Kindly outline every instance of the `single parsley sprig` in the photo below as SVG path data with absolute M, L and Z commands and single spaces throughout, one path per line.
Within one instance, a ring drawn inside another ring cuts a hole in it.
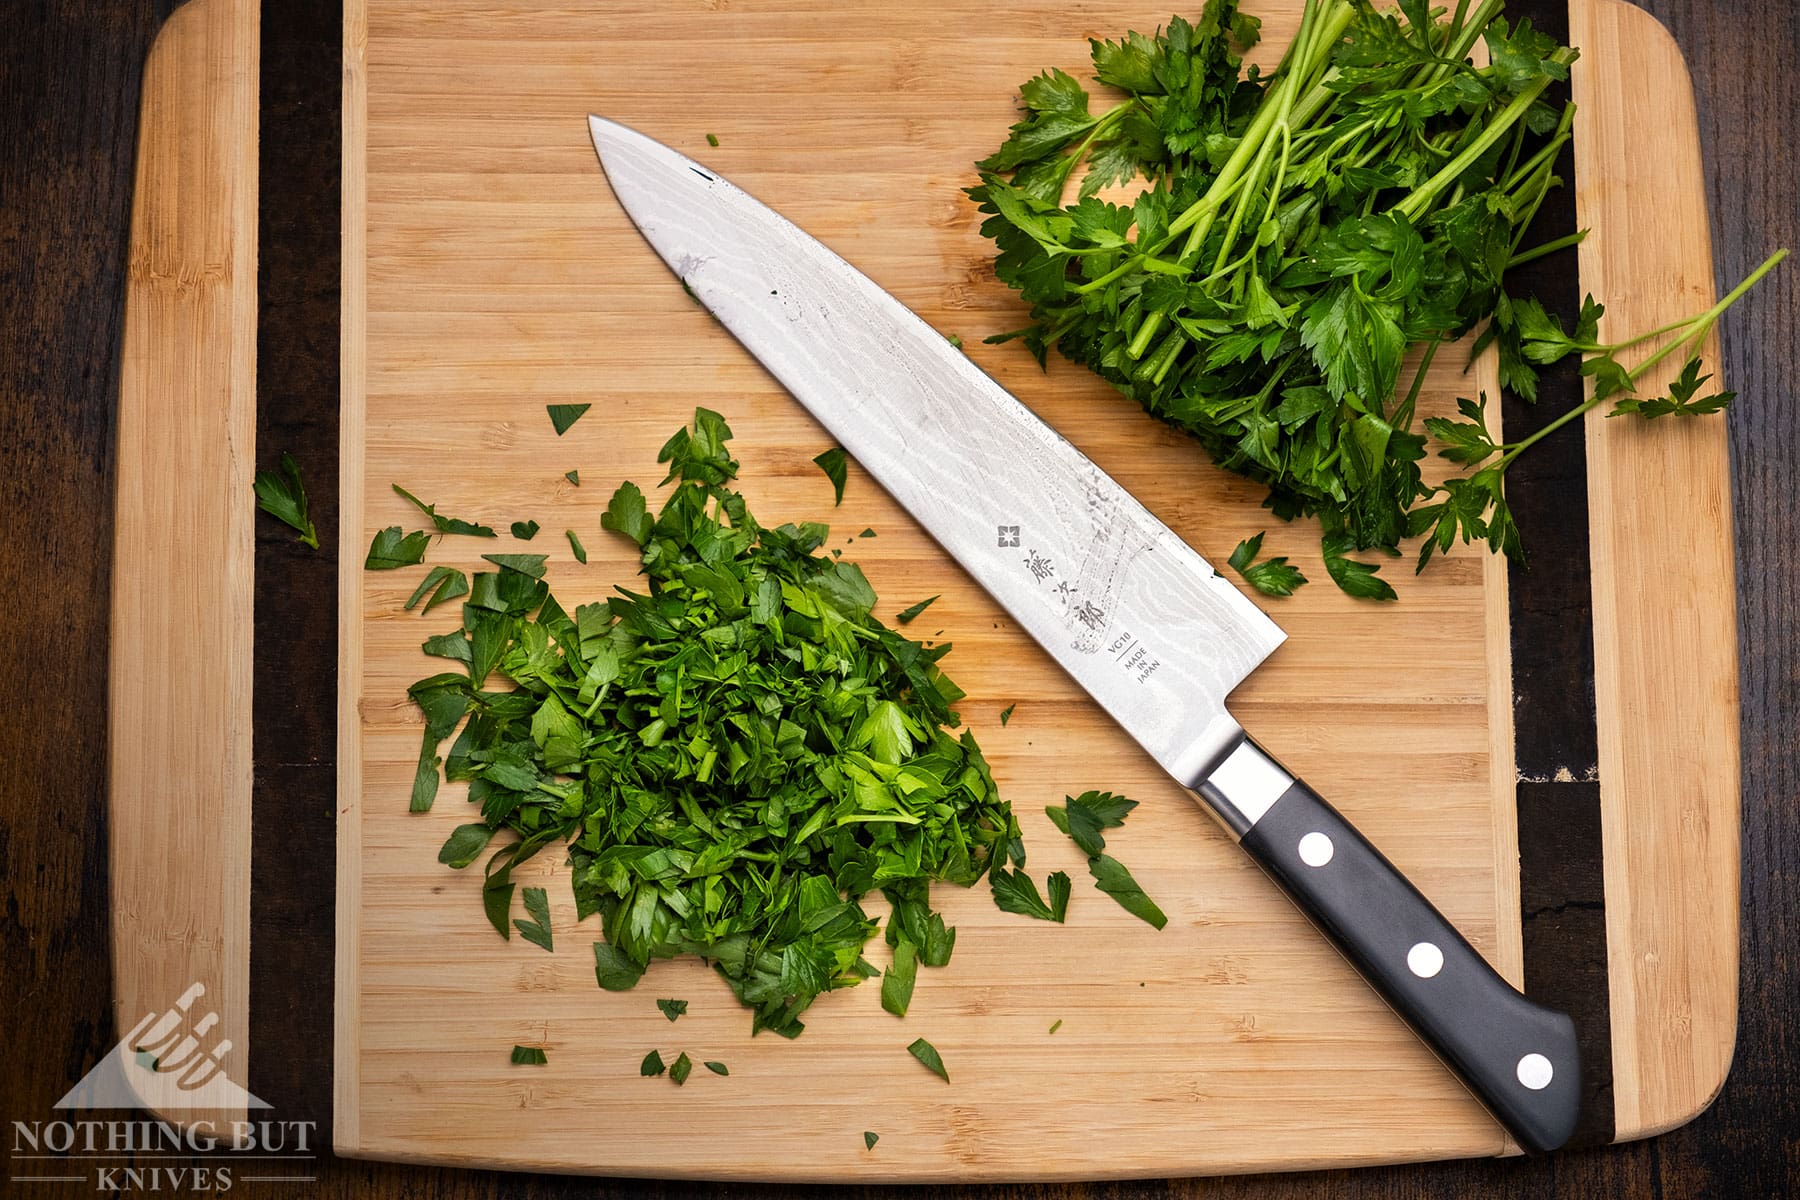
M 1428 417 L 1423 424 L 1443 446 L 1440 456 L 1477 469 L 1467 476 L 1449 478 L 1432 493 L 1438 498 L 1411 511 L 1409 534 L 1424 534 L 1417 565 L 1421 571 L 1434 555 L 1448 550 L 1457 541 L 1485 541 L 1492 549 L 1522 560 L 1524 556 L 1520 536 L 1505 497 L 1505 471 L 1526 449 L 1600 405 L 1613 402 L 1608 417 L 1635 415 L 1651 420 L 1665 415 L 1698 416 L 1725 410 L 1736 395 L 1728 391 L 1698 395 L 1710 375 L 1702 375 L 1701 349 L 1718 319 L 1788 255 L 1785 249 L 1776 252 L 1710 309 L 1618 343 L 1598 343 L 1598 326 L 1605 309 L 1587 296 L 1572 334 L 1533 300 L 1515 305 L 1509 327 L 1497 336 L 1516 359 L 1543 366 L 1573 354 L 1582 356 L 1581 373 L 1593 380 L 1589 397 L 1517 443 L 1497 443 L 1486 425 L 1486 396 L 1477 401 L 1458 400 L 1464 421 Z M 1677 353 L 1688 356 L 1665 397 L 1637 396 L 1638 383 L 1662 361 Z M 1623 364 L 1620 354 L 1661 337 L 1665 344 L 1629 368 Z
M 297 463 L 290 453 L 283 452 L 276 471 L 259 471 L 254 474 L 253 488 L 259 508 L 296 530 L 300 542 L 316 550 L 319 546 L 317 534 L 308 512 L 308 500 Z

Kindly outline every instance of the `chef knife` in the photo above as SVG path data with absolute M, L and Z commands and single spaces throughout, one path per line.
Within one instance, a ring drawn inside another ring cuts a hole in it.
M 590 116 L 590 133 L 613 193 L 653 249 L 706 307 L 1167 772 L 1189 789 L 1528 1152 L 1548 1151 L 1567 1141 L 1579 1112 L 1579 1064 L 1573 1021 L 1514 990 L 1399 871 L 1332 807 L 1247 736 L 1225 707 L 1228 694 L 1282 642 L 1280 628 L 1125 490 L 898 301 L 811 236 L 707 168 L 632 129 Z

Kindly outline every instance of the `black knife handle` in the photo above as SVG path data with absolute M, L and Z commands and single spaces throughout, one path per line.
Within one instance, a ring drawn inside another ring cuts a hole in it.
M 1580 1107 L 1580 1067 L 1574 1023 L 1566 1014 L 1532 1002 L 1507 983 L 1431 904 L 1368 840 L 1318 795 L 1245 738 L 1235 771 L 1216 770 L 1198 790 L 1240 837 L 1240 844 L 1527 1151 L 1541 1154 L 1563 1145 L 1573 1133 Z M 1259 755 L 1273 772 L 1243 771 L 1247 755 Z M 1263 796 L 1230 794 L 1234 788 Z

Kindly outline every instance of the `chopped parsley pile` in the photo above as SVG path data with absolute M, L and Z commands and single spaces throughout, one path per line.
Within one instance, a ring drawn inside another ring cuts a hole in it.
M 1266 484 L 1275 516 L 1319 518 L 1323 562 L 1334 583 L 1353 596 L 1393 600 L 1394 589 L 1353 551 L 1398 553 L 1401 540 L 1420 535 L 1418 567 L 1459 539 L 1524 557 L 1503 487 L 1506 468 L 1531 444 L 1599 403 L 1615 401 L 1608 415 L 1693 416 L 1723 409 L 1731 393 L 1701 394 L 1698 353 L 1720 315 L 1783 256 L 1779 251 L 1713 309 L 1634 339 L 1603 345 L 1595 334 L 1602 308 L 1589 299 L 1572 334 L 1534 301 L 1509 297 L 1503 283 L 1512 266 L 1579 242 L 1581 234 L 1528 248 L 1521 244 L 1556 176 L 1555 161 L 1572 134 L 1573 106 L 1551 101 L 1548 89 L 1567 78 L 1577 53 L 1522 21 L 1508 24 L 1501 0 L 1404 0 L 1378 9 L 1367 0 L 1306 0 L 1295 38 L 1272 73 L 1241 69 L 1240 55 L 1260 33 L 1234 0 L 1208 0 L 1194 22 L 1177 17 L 1155 35 L 1091 41 L 1094 76 L 1117 100 L 1100 109 L 1075 77 L 1052 69 L 1020 87 L 1023 115 L 969 192 L 988 216 L 981 230 L 997 245 L 996 274 L 1030 305 L 1031 324 L 988 341 L 1020 338 L 1042 362 L 1051 347 L 1099 374 L 1158 418 L 1192 433 L 1221 466 Z M 1428 366 L 1443 344 L 1480 329 L 1476 349 L 1497 340 L 1502 382 L 1534 401 L 1538 368 L 1574 354 L 1593 383 L 1589 399 L 1516 444 L 1495 441 L 1484 419 L 1484 399 L 1461 402 L 1461 420 L 1417 418 L 1415 407 Z M 1259 591 L 1285 596 L 1306 579 L 1273 563 L 1250 570 L 1254 549 L 1236 566 Z M 1639 379 L 1673 352 L 1689 364 L 1667 396 L 1638 396 Z M 1422 480 L 1428 437 L 1468 473 L 1436 487 Z M 1144 177 L 1150 184 L 1128 204 L 1107 203 L 1097 192 Z M 1084 167 L 1075 204 L 1063 205 L 1064 186 Z M 1628 364 L 1622 356 L 1658 338 L 1662 345 Z M 1472 65 L 1476 46 L 1485 46 L 1487 66 Z M 1409 373 L 1402 360 L 1423 347 Z
M 952 735 L 960 691 L 937 666 L 950 646 L 926 647 L 891 630 L 872 612 L 877 597 L 856 565 L 820 556 L 824 525 L 761 526 L 731 484 L 737 471 L 724 418 L 703 408 L 660 451 L 674 486 L 655 515 L 633 483 L 615 491 L 601 524 L 640 545 L 647 587 L 565 611 L 542 580 L 543 556 L 488 555 L 499 571 L 474 575 L 459 630 L 425 641 L 426 652 L 461 664 L 410 689 L 428 719 L 414 799 L 430 805 L 441 759 L 445 779 L 467 781 L 483 821 L 460 828 L 443 851 L 446 863 L 467 866 L 502 838 L 487 860 L 484 894 L 495 929 L 510 935 L 514 868 L 548 845 L 567 842 L 578 915 L 600 914 L 603 940 L 595 944 L 597 981 L 611 991 L 632 988 L 653 959 L 693 953 L 712 963 L 762 1027 L 793 1037 L 816 996 L 876 974 L 861 952 L 877 928 L 860 899 L 881 888 L 896 909 L 889 937 L 912 945 L 926 966 L 947 962 L 955 937 L 927 902 L 930 881 L 970 886 L 1009 855 L 1024 859 L 1017 825 L 971 732 Z

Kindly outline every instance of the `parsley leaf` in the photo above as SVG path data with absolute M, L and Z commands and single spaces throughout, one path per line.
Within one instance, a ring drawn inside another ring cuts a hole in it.
M 949 1076 L 939 1052 L 930 1042 L 923 1038 L 918 1038 L 907 1047 L 908 1052 L 922 1064 L 945 1081 L 949 1083 Z
M 873 1131 L 864 1131 L 863 1136 L 866 1150 L 872 1150 L 878 1141 L 880 1135 Z
M 573 469 L 564 473 L 564 478 L 573 485 L 579 487 L 580 485 L 580 476 L 578 470 Z
M 904 625 L 915 619 L 941 597 L 937 595 L 933 595 L 902 610 L 896 616 L 897 623 Z
M 812 460 L 827 476 L 834 488 L 834 506 L 841 503 L 847 479 L 847 456 L 841 448 L 835 447 L 821 453 Z
M 511 1052 L 511 1062 L 516 1065 L 547 1065 L 547 1054 L 542 1048 L 514 1045 Z
M 899 1017 L 905 1017 L 915 985 L 917 970 L 917 949 L 912 942 L 902 937 L 895 946 L 891 966 L 883 973 L 881 989 L 881 1005 L 887 1011 Z
M 1306 577 L 1283 556 L 1273 557 L 1261 562 L 1256 562 L 1265 534 L 1260 532 L 1251 538 L 1239 543 L 1229 558 L 1228 564 L 1256 589 L 1265 594 L 1278 597 L 1291 596 L 1297 588 L 1307 582 Z
M 640 1066 L 640 1075 L 644 1077 L 655 1077 L 663 1075 L 666 1068 L 659 1051 L 653 1049 L 644 1058 Z
M 1721 391 L 1707 396 L 1696 398 L 1701 388 L 1712 376 L 1699 374 L 1702 365 L 1699 356 L 1687 360 L 1679 376 L 1670 385 L 1668 396 L 1649 399 L 1633 397 L 1617 400 L 1607 417 L 1635 414 L 1652 420 L 1665 415 L 1692 416 L 1722 411 L 1737 397 L 1734 391 Z
M 601 520 L 603 529 L 623 534 L 642 546 L 647 542 L 654 525 L 648 513 L 643 494 L 635 484 L 626 482 L 615 491 Z
M 1022 870 L 1008 871 L 997 866 L 990 874 L 991 889 L 997 907 L 1004 911 L 1032 917 L 1042 920 L 1060 922 L 1063 918 L 1041 897 L 1033 880 Z M 1064 886 L 1061 908 L 1062 913 L 1066 914 L 1068 876 L 1060 872 Z M 1050 885 L 1054 898 L 1056 891 L 1056 876 L 1052 875 Z
M 534 519 L 523 522 L 514 522 L 511 526 L 511 532 L 514 537 L 520 540 L 531 540 L 539 531 L 541 527 Z
M 726 1064 L 718 1061 L 708 1060 L 703 1063 L 704 1067 L 714 1074 L 722 1077 L 729 1076 L 729 1070 Z
M 1003 728 L 1007 726 L 1016 708 L 1016 701 L 1001 711 L 998 717 Z
M 506 570 L 536 579 L 541 579 L 545 571 L 548 555 L 514 554 L 484 554 L 482 558 Z
M 438 514 L 435 505 L 428 505 L 398 484 L 392 484 L 392 489 L 430 518 L 439 532 L 444 533 L 492 538 L 497 536 L 495 530 L 488 526 L 457 518 L 444 517 Z
M 378 532 L 373 539 L 364 564 L 367 570 L 388 570 L 421 562 L 429 541 L 429 534 L 423 530 L 404 535 L 401 526 L 389 526 Z
M 602 941 L 594 943 L 597 982 L 602 989 L 612 991 L 623 991 L 633 989 L 644 973 L 644 969 L 626 954 L 607 942 Z
M 299 541 L 315 550 L 319 547 L 316 531 L 308 513 L 308 501 L 297 463 L 291 454 L 283 452 L 276 471 L 256 471 L 252 487 L 260 508 L 297 531 Z
M 553 937 L 546 888 L 527 887 L 523 889 L 523 903 L 530 920 L 513 919 L 514 926 L 524 939 L 549 951 L 553 951 Z
M 656 1002 L 658 1007 L 669 1021 L 673 1022 L 686 1013 L 688 1008 L 688 1001 L 681 999 L 658 999 Z
M 405 609 L 409 611 L 418 605 L 421 600 L 428 596 L 421 614 L 428 613 L 437 605 L 467 594 L 470 588 L 467 577 L 461 570 L 440 565 L 432 568 L 405 604 Z
M 591 408 L 591 404 L 558 404 L 546 405 L 547 412 L 557 435 L 562 435 Z
M 692 1068 L 692 1061 L 686 1053 L 682 1051 L 669 1068 L 669 1078 L 678 1086 L 684 1085 L 690 1075 Z
M 565 531 L 576 560 L 584 566 L 587 562 L 587 554 L 576 532 L 572 528 Z
M 1099 854 L 1089 858 L 1089 868 L 1097 889 L 1113 897 L 1120 906 L 1159 930 L 1163 929 L 1167 922 L 1166 915 L 1141 889 L 1124 866 L 1105 854 Z
M 1379 568 L 1346 557 L 1354 548 L 1352 535 L 1340 532 L 1328 535 L 1322 541 L 1324 559 L 1328 574 L 1341 590 L 1352 597 L 1388 601 L 1397 600 L 1397 595 L 1391 585 L 1378 577 Z

